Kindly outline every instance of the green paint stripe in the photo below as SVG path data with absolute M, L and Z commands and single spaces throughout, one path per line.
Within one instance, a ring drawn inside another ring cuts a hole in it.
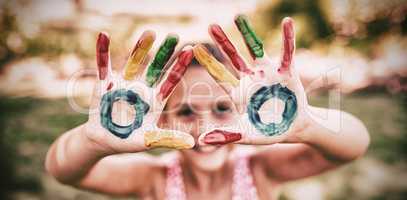
M 147 84 L 151 87 L 156 83 L 159 78 L 164 67 L 170 58 L 173 53 L 178 42 L 178 38 L 176 36 L 170 35 L 168 36 L 167 36 L 164 42 L 159 48 L 151 64 L 149 65 L 146 77 Z
M 263 43 L 260 38 L 259 39 L 250 25 L 245 15 L 240 15 L 236 17 L 235 22 L 239 30 L 244 38 L 246 44 L 251 52 L 252 55 L 257 58 L 260 58 L 264 56 Z

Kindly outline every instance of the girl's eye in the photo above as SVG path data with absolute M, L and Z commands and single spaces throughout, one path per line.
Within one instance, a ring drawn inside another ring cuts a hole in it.
M 226 103 L 219 103 L 216 105 L 215 112 L 218 114 L 223 114 L 231 112 L 232 110 L 230 105 Z
M 182 117 L 186 117 L 190 116 L 194 114 L 193 110 L 188 106 L 187 105 L 183 105 L 177 112 L 176 115 Z

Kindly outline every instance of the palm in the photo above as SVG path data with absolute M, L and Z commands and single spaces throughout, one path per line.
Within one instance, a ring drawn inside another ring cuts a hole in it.
M 192 49 L 185 49 L 178 54 L 175 64 L 170 67 L 165 74 L 164 67 L 173 53 L 178 40 L 173 36 L 168 36 L 159 49 L 155 57 L 145 71 L 142 70 L 142 64 L 155 38 L 154 33 L 146 31 L 141 37 L 134 49 L 131 53 L 122 75 L 113 73 L 110 66 L 109 53 L 109 39 L 107 35 L 103 33 L 100 34 L 97 42 L 97 59 L 99 76 L 99 80 L 94 89 L 87 127 L 87 136 L 96 142 L 120 152 L 127 151 L 125 152 L 140 151 L 152 147 L 156 147 L 163 146 L 173 148 L 191 148 L 194 144 L 193 138 L 189 134 L 173 130 L 165 130 L 157 127 L 157 123 L 167 99 L 185 71 L 187 66 L 192 59 Z
M 240 55 L 221 28 L 217 25 L 212 25 L 209 30 L 212 37 L 229 59 L 240 77 L 233 76 L 221 63 L 209 60 L 214 59 L 206 52 L 204 48 L 199 46 L 194 48 L 194 53 L 197 58 L 208 70 L 227 92 L 235 103 L 236 107 L 239 112 L 239 122 L 226 127 L 219 128 L 211 130 L 200 137 L 200 143 L 219 144 L 234 142 L 248 144 L 269 144 L 283 141 L 300 129 L 304 127 L 305 120 L 304 111 L 308 104 L 306 98 L 304 90 L 298 75 L 292 65 L 292 59 L 295 47 L 294 43 L 294 29 L 292 20 L 287 18 L 283 20 L 283 53 L 280 65 L 272 62 L 264 52 L 261 41 L 257 38 L 246 20 L 243 16 L 238 16 L 235 21 L 246 43 L 253 58 L 254 67 L 248 67 Z M 278 101 L 271 101 L 273 99 Z

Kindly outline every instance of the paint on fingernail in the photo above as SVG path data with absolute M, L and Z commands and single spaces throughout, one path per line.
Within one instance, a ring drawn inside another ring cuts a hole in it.
M 212 35 L 216 41 L 220 46 L 225 53 L 227 54 L 231 61 L 234 67 L 239 71 L 248 74 L 252 74 L 253 72 L 249 69 L 244 61 L 234 46 L 228 38 L 220 26 L 216 24 L 210 26 L 210 31 Z
M 185 50 L 181 52 L 178 56 L 178 58 L 175 65 L 173 66 L 166 79 L 163 83 L 160 89 L 159 96 L 160 96 L 160 100 L 162 100 L 166 99 L 173 90 L 178 83 L 180 81 L 186 70 L 188 65 L 190 64 L 193 58 L 193 54 L 192 49 L 188 49 L 190 50 Z
M 234 142 L 240 140 L 242 137 L 240 133 L 236 133 L 222 130 L 215 130 L 205 135 L 205 136 L 203 140 L 205 144 L 219 145 L 217 144 L 221 145 Z
M 125 67 L 124 78 L 126 80 L 132 80 L 136 75 L 141 67 L 142 64 L 144 60 L 152 46 L 155 39 L 155 35 L 154 32 L 150 31 L 145 31 L 135 46 L 127 62 Z
M 111 81 L 108 85 L 106 90 L 108 91 L 112 89 L 113 85 L 113 83 Z
M 194 143 L 192 138 L 189 138 L 185 135 L 179 134 L 181 135 L 177 135 L 172 132 L 168 131 L 150 131 L 145 133 L 144 134 L 144 138 L 145 146 L 148 147 L 153 148 L 162 147 L 178 149 L 187 149 L 192 148 Z
M 242 15 L 240 15 L 235 18 L 235 23 L 243 37 L 246 44 L 253 58 L 260 58 L 264 56 L 263 43 L 259 37 L 257 36 L 247 20 L 246 16 Z
M 99 33 L 96 46 L 96 51 L 97 63 L 99 74 L 99 79 L 104 81 L 108 73 L 109 57 L 109 45 L 110 41 L 106 33 Z
M 162 71 L 164 67 L 167 63 L 171 57 L 173 53 L 178 42 L 178 37 L 173 35 L 168 35 L 163 44 L 161 45 L 152 62 L 148 68 L 146 76 L 146 80 L 147 84 L 151 87 L 156 83 L 162 73 Z
M 283 49 L 280 67 L 277 71 L 281 73 L 289 72 L 293 57 L 295 49 L 295 40 L 293 22 L 291 18 L 285 18 L 283 21 L 282 25 L 283 31 Z
M 227 70 L 223 64 L 218 61 L 212 56 L 210 55 L 208 51 L 203 45 L 199 44 L 195 46 L 193 50 L 195 58 L 197 59 L 199 63 L 205 67 L 208 71 L 217 81 L 230 83 L 233 86 L 237 86 L 240 82 Z

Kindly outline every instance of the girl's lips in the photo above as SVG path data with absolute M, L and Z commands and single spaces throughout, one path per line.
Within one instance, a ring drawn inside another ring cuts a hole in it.
M 217 129 L 211 132 L 206 135 L 205 136 L 203 140 L 206 144 L 219 145 L 230 143 L 240 140 L 242 136 L 241 135 L 240 133 L 237 133 L 220 130 Z

